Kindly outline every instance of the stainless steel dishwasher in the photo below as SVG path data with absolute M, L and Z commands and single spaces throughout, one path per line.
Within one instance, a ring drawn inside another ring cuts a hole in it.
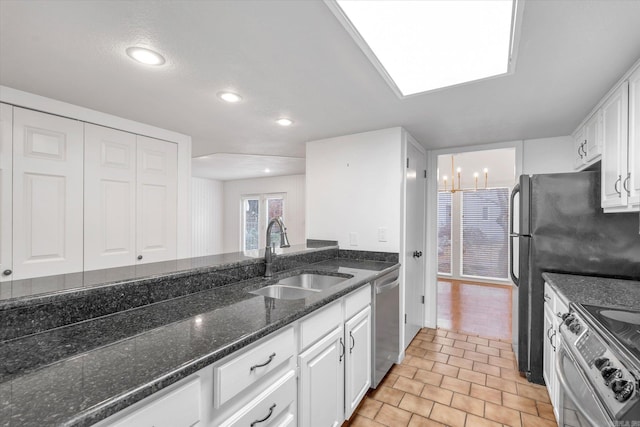
M 372 387 L 376 388 L 392 366 L 398 359 L 400 348 L 399 280 L 399 270 L 395 270 L 382 276 L 373 282 L 372 290 L 373 314 L 374 319 L 372 332 L 373 338 L 373 344 L 372 355 L 373 359 L 372 368 Z

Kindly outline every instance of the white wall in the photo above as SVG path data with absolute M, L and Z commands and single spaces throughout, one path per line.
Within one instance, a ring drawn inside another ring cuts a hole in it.
M 523 174 L 537 174 L 550 173 L 573 172 L 574 152 L 574 142 L 571 136 L 556 137 L 539 139 L 524 140 L 523 145 Z
M 246 195 L 273 193 L 287 193 L 285 209 L 285 222 L 289 240 L 292 245 L 305 243 L 305 175 L 291 175 L 287 176 L 228 181 L 224 181 L 224 253 L 241 251 L 240 242 L 241 224 L 241 196 Z
M 315 141 L 307 143 L 306 153 L 307 201 L 307 238 L 338 240 L 340 248 L 346 249 L 393 252 L 400 252 L 402 173 L 402 140 L 401 127 Z M 379 241 L 378 228 L 387 228 L 386 242 Z M 349 233 L 356 233 L 357 245 L 352 244 Z
M 193 177 L 191 178 L 191 214 L 192 236 L 192 256 L 195 257 L 223 253 L 223 185 L 222 181 Z

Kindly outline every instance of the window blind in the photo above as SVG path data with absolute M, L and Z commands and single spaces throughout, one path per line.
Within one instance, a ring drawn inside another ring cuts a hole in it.
M 438 230 L 438 273 L 451 274 L 451 243 L 452 233 L 451 210 L 451 206 L 452 194 L 449 192 L 439 192 L 438 195 L 437 216 Z

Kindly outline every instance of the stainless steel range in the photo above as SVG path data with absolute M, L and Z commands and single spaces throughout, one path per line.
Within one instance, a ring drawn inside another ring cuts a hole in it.
M 613 426 L 618 427 L 631 427 L 640 426 L 640 311 L 576 304 L 571 303 L 569 313 L 565 313 L 560 328 L 562 341 L 556 361 L 556 372 L 561 385 L 561 395 L 560 425 L 576 427 L 590 426 L 595 427 Z

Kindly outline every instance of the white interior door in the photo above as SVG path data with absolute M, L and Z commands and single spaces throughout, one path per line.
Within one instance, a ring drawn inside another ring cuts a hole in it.
M 0 104 L 0 281 L 11 280 L 13 267 L 12 262 L 12 127 L 13 115 L 12 106 L 5 104 Z
M 15 107 L 13 133 L 13 189 L 13 279 L 18 279 L 82 271 L 83 267 L 83 123 L 78 121 Z
M 175 259 L 177 254 L 177 144 L 146 137 L 137 136 L 137 205 L 136 242 L 138 262 L 156 262 Z
M 135 232 L 136 198 L 136 135 L 129 133 L 91 124 L 85 124 L 85 199 L 84 266 L 85 270 L 91 270 L 136 264 L 136 236 Z
M 426 164 L 425 154 L 408 141 L 407 146 L 408 166 L 406 172 L 406 231 L 405 276 L 404 280 L 405 292 L 405 324 L 404 345 L 405 349 L 423 325 L 424 313 L 424 305 L 422 301 L 425 285 L 425 245 L 425 194 L 426 180 L 425 176 Z

